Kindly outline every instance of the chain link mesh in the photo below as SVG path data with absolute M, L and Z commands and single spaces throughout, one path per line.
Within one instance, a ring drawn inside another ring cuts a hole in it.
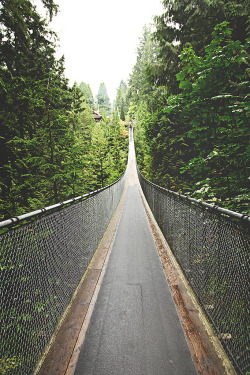
M 40 218 L 23 226 L 8 231 L 0 236 L 1 254 L 1 336 L 0 355 L 0 373 L 8 375 L 28 375 L 33 373 L 36 364 L 40 358 L 82 277 L 91 259 L 101 240 L 119 201 L 125 184 L 125 174 L 120 180 L 87 199 Z
M 250 299 L 249 278 L 249 222 L 232 218 L 218 213 L 215 209 L 209 209 L 201 205 L 192 203 L 188 200 L 173 194 L 169 191 L 151 183 L 139 173 L 139 178 L 144 194 L 155 217 L 171 249 L 216 333 L 238 374 L 249 374 L 250 369 L 249 350 L 250 345 L 249 334 L 249 303 Z

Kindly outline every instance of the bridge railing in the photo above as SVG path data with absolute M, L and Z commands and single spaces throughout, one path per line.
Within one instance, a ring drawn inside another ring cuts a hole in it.
M 0 223 L 0 227 L 5 228 L 12 226 L 10 229 L 0 235 L 1 257 L 1 302 L 0 373 L 6 375 L 23 374 L 28 375 L 33 373 L 34 369 L 72 297 L 92 257 L 100 242 L 117 206 L 123 191 L 125 182 L 125 174 L 119 180 L 107 187 L 56 205 L 8 220 Z M 18 224 L 18 228 L 12 228 Z
M 160 187 L 148 181 L 138 172 L 141 186 L 150 207 L 173 253 L 182 269 L 184 274 L 212 325 L 215 332 L 222 344 L 237 372 L 245 375 L 250 372 L 249 349 L 249 305 L 250 299 L 249 276 L 249 231 L 250 217 L 210 205 Z

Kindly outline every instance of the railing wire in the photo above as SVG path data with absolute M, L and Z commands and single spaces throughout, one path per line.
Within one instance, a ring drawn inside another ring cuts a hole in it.
M 124 188 L 125 180 L 125 174 L 117 182 L 107 187 L 94 192 L 60 204 L 17 218 L 6 221 L 1 225 L 5 227 L 28 218 L 38 217 L 31 222 L 0 235 L 1 257 L 1 296 L 0 373 L 8 375 L 28 375 L 32 373 L 73 295 L 92 257 L 100 242 L 117 206 Z M 45 212 L 49 213 L 45 216 L 39 217 Z
M 162 188 L 148 181 L 138 172 L 143 192 L 156 219 L 172 251 L 183 271 L 194 292 L 238 374 L 250 374 L 249 337 L 249 303 L 250 299 L 249 278 L 249 246 L 250 242 L 249 235 L 249 217 L 213 206 Z

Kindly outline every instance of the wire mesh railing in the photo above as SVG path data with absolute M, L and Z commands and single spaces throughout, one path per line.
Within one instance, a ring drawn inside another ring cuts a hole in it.
M 249 231 L 250 218 L 247 216 L 212 206 L 212 205 L 192 199 L 160 187 L 148 181 L 138 171 L 140 183 L 145 196 L 159 226 L 190 285 L 212 325 L 215 332 L 238 374 L 250 374 L 249 337 L 249 303 L 250 299 L 249 278 L 249 246 L 250 242 Z
M 102 238 L 121 197 L 125 184 L 125 174 L 121 179 L 105 188 L 99 190 L 57 205 L 0 223 L 2 227 L 35 217 L 36 219 L 19 227 L 11 229 L 0 235 L 1 257 L 1 318 L 0 373 L 7 375 L 28 375 L 33 373 L 34 369 L 72 297 L 90 261 Z

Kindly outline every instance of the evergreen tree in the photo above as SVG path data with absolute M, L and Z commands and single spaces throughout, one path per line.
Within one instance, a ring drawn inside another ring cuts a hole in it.
M 127 94 L 128 88 L 126 83 L 122 80 L 117 91 L 116 98 L 116 106 L 118 110 L 119 115 L 121 120 L 125 121 L 125 117 L 128 110 L 128 105 Z
M 123 100 L 122 100 L 120 112 L 120 119 L 123 121 L 125 121 L 125 115 L 124 108 L 124 104 Z
M 49 29 L 48 22 L 40 16 L 30 0 L 2 0 L 0 10 L 1 32 L 0 45 L 0 58 L 1 68 L 0 72 L 1 120 L 0 149 L 0 215 L 2 219 L 18 215 L 86 192 L 111 182 L 126 168 L 127 143 L 119 136 L 115 136 L 107 118 L 105 125 L 96 126 L 91 107 L 94 99 L 89 86 L 84 83 L 70 87 L 64 75 L 64 58 L 59 59 L 55 58 L 55 43 L 56 35 Z M 101 83 L 99 93 L 99 104 L 103 112 L 110 113 L 110 104 L 105 85 Z M 54 0 L 42 0 L 48 12 L 49 19 L 58 12 Z M 116 158 L 120 151 L 116 147 L 121 147 L 123 154 Z M 110 145 L 109 137 L 117 140 Z M 103 165 L 98 164 L 102 159 Z M 116 169 L 112 170 L 113 164 Z
M 126 165 L 127 147 L 126 149 L 127 143 L 124 142 L 124 138 L 118 114 L 116 110 L 113 112 L 113 116 L 112 123 L 111 121 L 109 128 L 110 129 L 109 136 L 109 146 L 113 161 L 112 171 L 112 175 L 114 179 L 118 178 L 124 171 Z M 125 153 L 124 150 L 124 145 L 125 147 Z
M 131 100 L 136 103 L 139 103 L 140 100 L 144 100 L 148 101 L 152 99 L 151 98 L 154 88 L 149 83 L 146 78 L 147 76 L 146 72 L 149 65 L 153 63 L 156 51 L 156 46 L 153 42 L 152 38 L 151 27 L 144 26 L 142 34 L 139 41 L 139 46 L 137 49 L 137 58 L 136 63 L 130 76 L 129 82 L 131 93 L 130 91 Z
M 233 40 L 239 40 L 244 43 L 249 32 L 247 26 L 249 15 L 249 0 L 192 0 L 188 1 L 184 0 L 163 0 L 163 4 L 165 11 L 161 16 L 155 17 L 156 23 L 156 32 L 154 33 L 155 39 L 159 45 L 158 58 L 156 62 L 152 66 L 150 70 L 151 84 L 156 85 L 167 85 L 168 89 L 170 93 L 179 93 L 176 77 L 180 61 L 179 56 L 183 48 L 187 47 L 191 45 L 198 55 L 203 55 L 205 46 L 211 42 L 212 31 L 217 24 L 224 21 L 228 21 L 233 31 L 232 36 Z
M 79 88 L 83 94 L 85 98 L 87 104 L 88 104 L 93 110 L 95 106 L 94 102 L 94 99 L 90 85 L 83 82 L 82 81 L 79 85 Z
M 110 101 L 106 88 L 105 83 L 101 83 L 99 87 L 97 98 L 98 109 L 101 114 L 105 114 L 110 115 L 111 111 L 111 106 Z
M 100 123 L 96 123 L 93 129 L 92 134 L 92 141 L 91 143 L 92 147 L 91 162 L 94 173 L 94 178 L 93 182 L 97 188 L 103 187 L 107 184 L 106 181 L 108 177 L 108 172 L 109 158 L 107 157 L 108 153 L 108 143 L 104 133 L 104 131 Z
M 247 195 L 247 141 L 241 137 L 246 134 L 248 94 L 246 90 L 249 79 L 248 74 L 248 47 L 246 38 L 249 33 L 247 22 L 249 15 L 249 1 L 227 0 L 223 2 L 218 0 L 193 0 L 189 2 L 182 0 L 164 0 L 165 11 L 163 15 L 156 18 L 156 31 L 153 35 L 157 48 L 152 50 L 151 58 L 144 64 L 145 36 L 139 48 L 137 60 L 130 78 L 130 116 L 136 116 L 135 137 L 139 155 L 138 162 L 146 176 L 158 184 L 175 190 L 187 192 L 194 190 L 198 197 L 209 200 L 214 200 L 234 209 L 245 210 Z M 215 26 L 226 19 L 232 31 L 227 26 Z M 136 134 L 137 126 L 143 141 L 139 143 Z M 223 30 L 224 36 L 219 35 L 217 30 Z M 138 113 L 144 109 L 144 118 Z
M 100 123 L 97 123 L 92 132 L 92 142 L 91 163 L 94 176 L 93 184 L 93 188 L 102 187 L 111 183 L 118 179 L 126 169 L 128 148 L 128 132 L 124 133 L 116 110 L 113 114 L 113 119 L 111 120 L 104 115 Z
M 0 150 L 0 166 L 2 178 L 1 183 L 1 193 L 4 210 L 8 215 L 9 210 L 16 212 L 19 205 L 29 207 L 29 199 L 34 198 L 37 193 L 36 185 L 37 181 L 37 168 L 42 162 L 42 154 L 38 151 L 40 147 L 39 138 L 41 122 L 48 116 L 48 89 L 51 76 L 56 71 L 61 69 L 60 62 L 56 62 L 54 55 L 55 49 L 50 37 L 51 33 L 47 28 L 46 22 L 41 18 L 30 1 L 14 0 L 16 1 L 1 1 L 0 20 L 2 25 L 1 32 L 1 48 L 0 52 L 1 70 L 1 96 L 2 110 L 1 114 L 2 132 Z M 57 9 L 53 1 L 44 2 L 51 18 Z
M 248 200 L 247 193 L 249 156 L 248 151 L 250 134 L 247 126 L 249 111 L 247 106 L 248 96 L 247 87 L 249 83 L 247 53 L 249 42 L 245 45 L 231 39 L 232 34 L 227 22 L 225 22 L 216 26 L 212 34 L 213 38 L 211 42 L 206 48 L 204 57 L 200 59 L 195 53 L 192 47 L 183 50 L 181 57 L 183 70 L 177 75 L 182 91 L 179 95 L 170 99 L 166 112 L 178 118 L 179 123 L 185 123 L 189 130 L 187 134 L 194 142 L 195 157 L 186 164 L 184 171 L 190 171 L 196 177 L 195 193 L 200 198 L 222 202 L 240 210 L 244 210 Z
M 1 1 L 0 17 L 2 26 L 0 58 L 1 64 L 1 85 L 0 90 L 2 109 L 0 116 L 2 125 L 0 141 L 0 154 L 1 188 L 0 208 L 2 217 L 12 216 L 65 199 L 76 191 L 76 188 L 68 189 L 67 184 L 70 179 L 69 158 L 77 142 L 70 124 L 83 112 L 81 95 L 77 88 L 70 89 L 64 75 L 64 58 L 57 60 L 55 56 L 55 48 L 52 38 L 56 35 L 48 29 L 46 21 L 42 19 L 30 1 L 26 0 Z M 44 1 L 51 17 L 58 9 L 52 1 Z M 76 174 L 81 175 L 80 166 Z
M 95 125 L 95 121 L 93 118 L 92 108 L 85 102 L 84 98 L 80 96 L 80 102 L 78 98 L 80 93 L 75 85 L 73 88 L 73 97 L 71 113 L 68 130 L 71 137 L 68 152 L 66 156 L 64 172 L 65 184 L 67 191 L 67 195 L 65 191 L 65 196 L 75 197 L 74 196 L 83 194 L 83 192 L 88 192 L 92 190 L 93 184 L 93 172 L 90 160 L 90 155 L 92 151 L 91 146 L 92 131 L 93 131 Z M 81 110 L 80 112 L 78 107 L 80 103 Z

